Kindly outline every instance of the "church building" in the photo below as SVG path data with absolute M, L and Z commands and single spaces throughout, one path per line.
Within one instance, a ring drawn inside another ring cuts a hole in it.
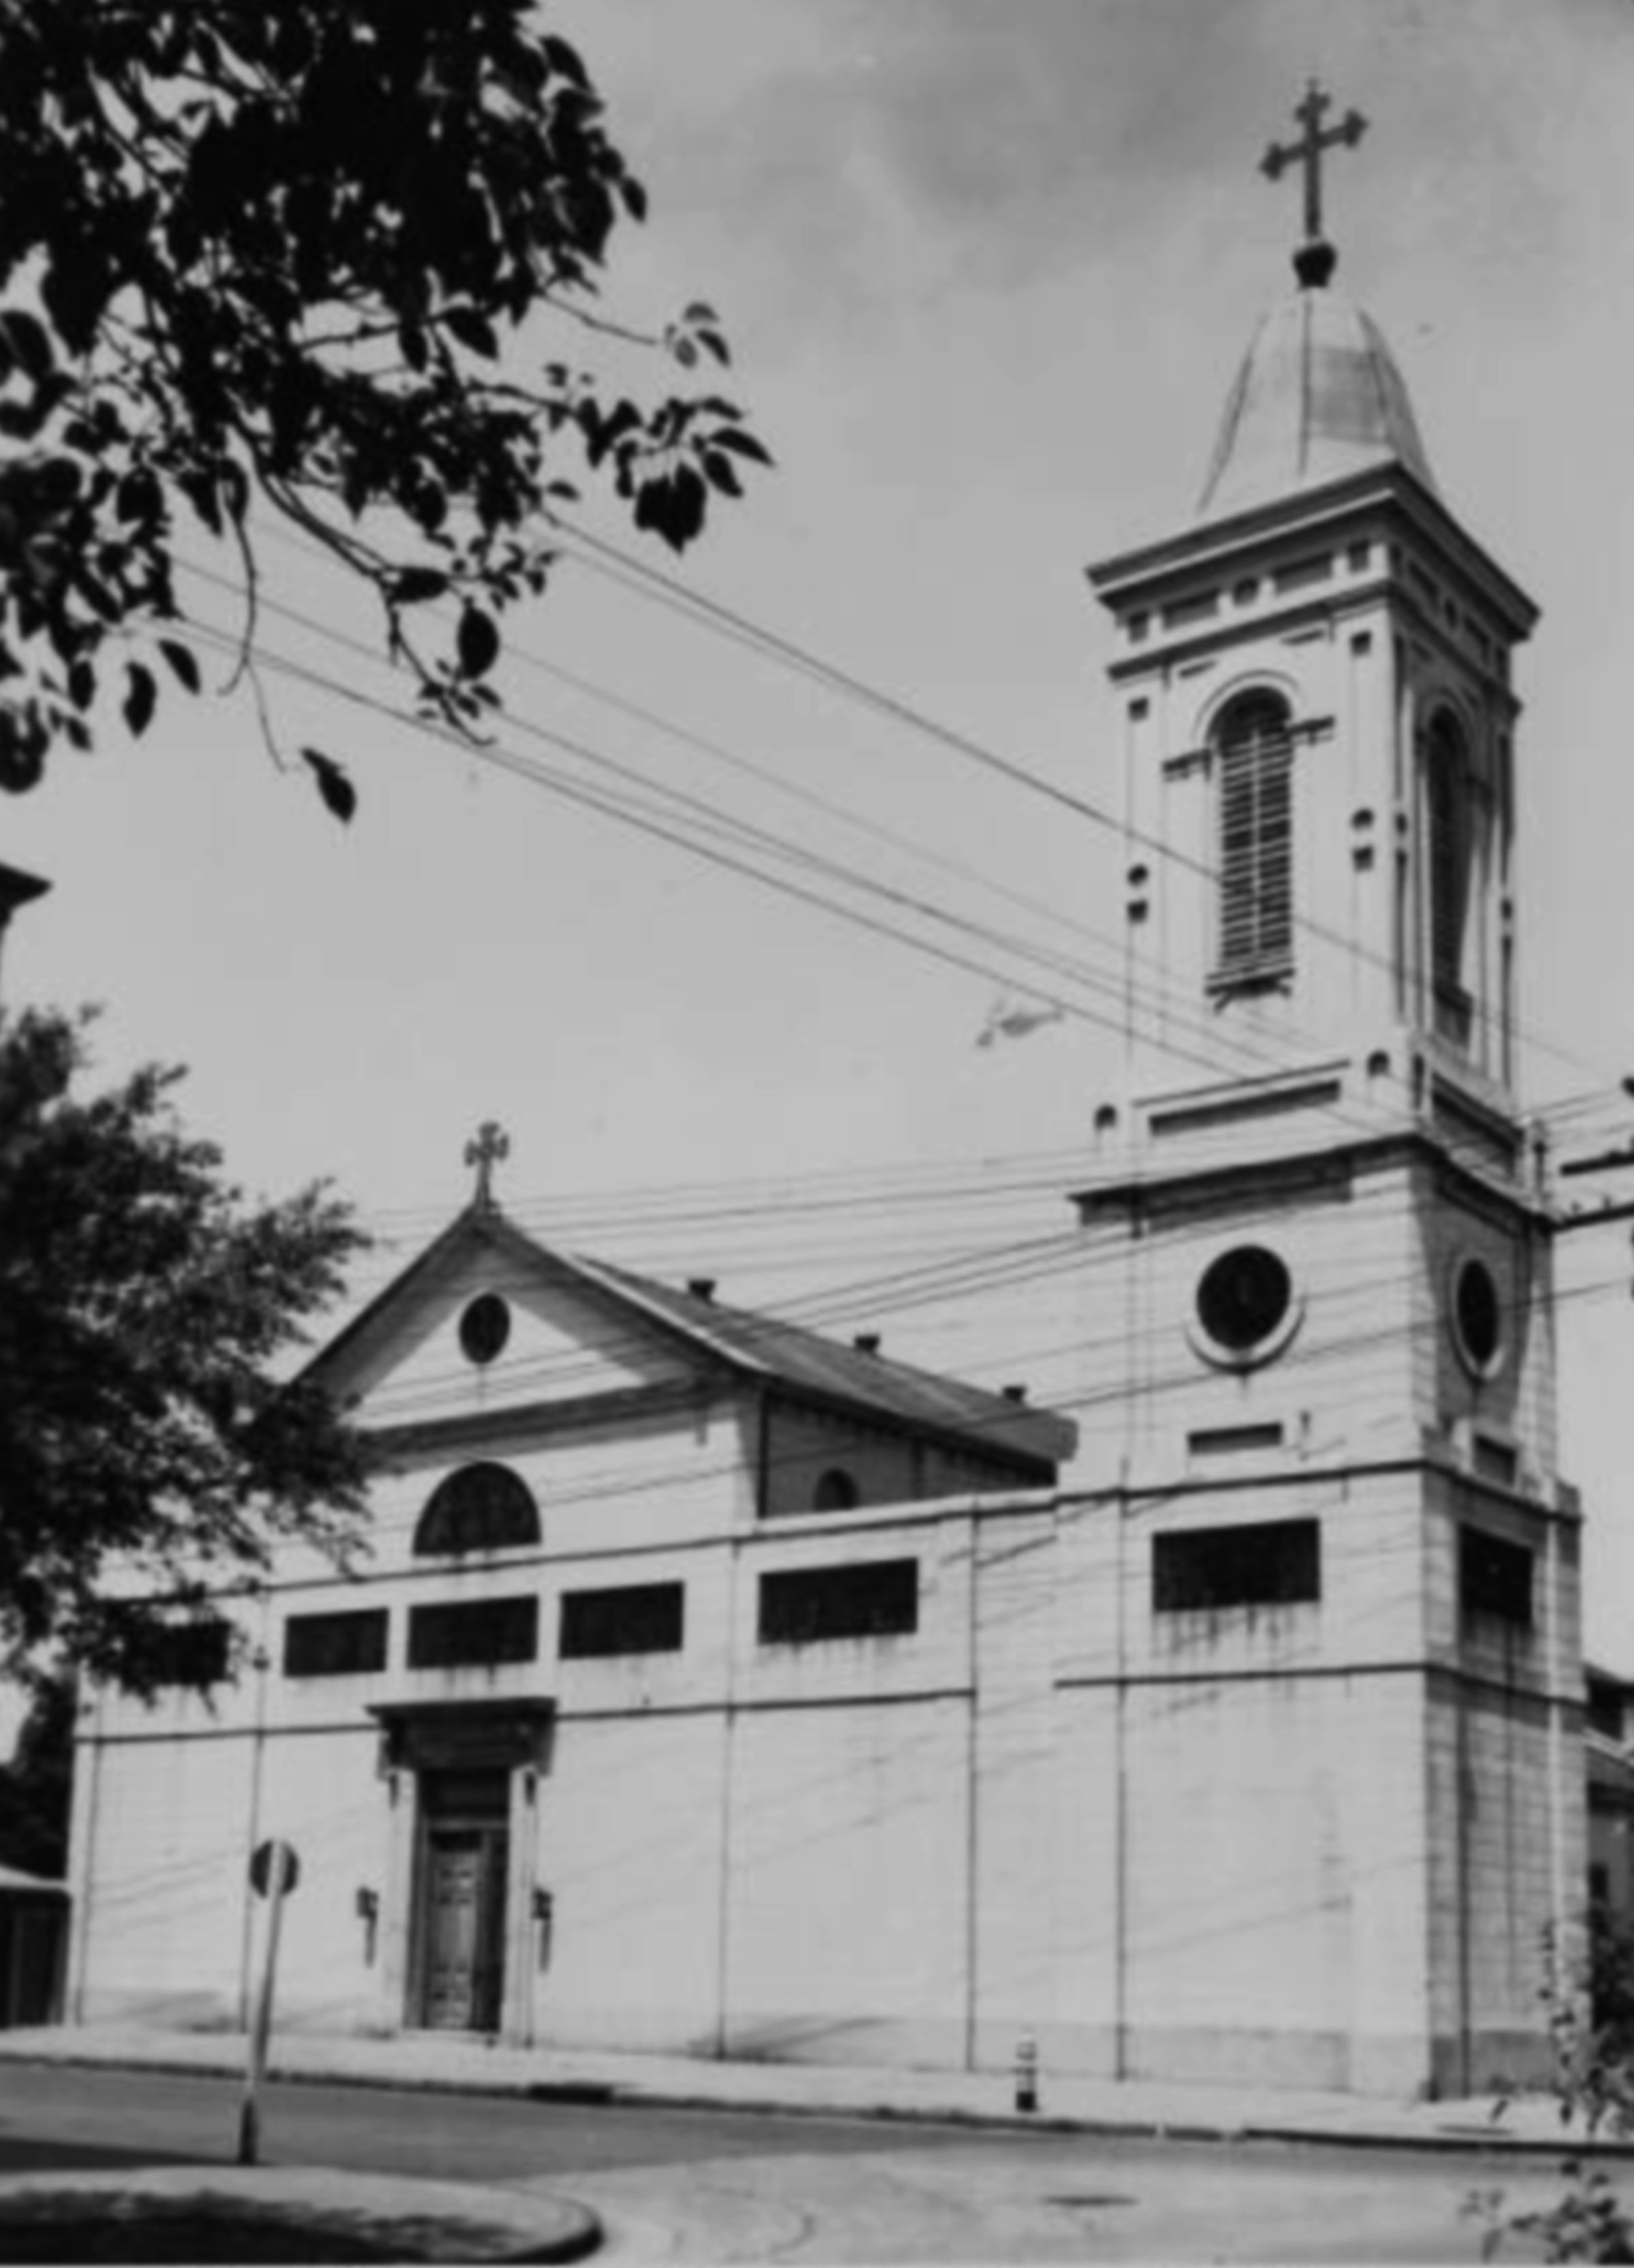
M 1519 945 L 1513 663 L 1536 609 L 1440 496 L 1402 376 L 1375 323 L 1339 292 L 1320 210 L 1322 158 L 1363 131 L 1313 86 L 1264 170 L 1299 169 L 1306 203 L 1294 285 L 1251 339 L 1192 519 L 1089 570 L 1115 634 L 1105 738 L 1122 781 L 1128 1038 L 1121 1069 L 1085 1111 L 1082 1390 L 1068 1419 L 810 1332 L 536 1243 L 506 1217 L 491 1184 L 501 1141 L 484 1129 L 474 1202 L 315 1361 L 373 1441 L 371 1548 L 350 1573 L 286 1552 L 247 1616 L 254 1668 L 211 1698 L 96 1697 L 84 1723 L 76 1791 L 70 2017 L 234 2027 L 247 2019 L 262 1914 L 246 1862 L 269 1836 L 294 1845 L 303 1870 L 283 1917 L 280 2023 L 380 2033 L 450 2029 L 544 2045 L 1002 2069 L 1030 2035 L 1046 2070 L 1452 2095 L 1543 2072 L 1543 1940 L 1581 1914 L 1586 1867 L 1578 1505 L 1557 1473 L 1548 1167 L 1514 1087 Z

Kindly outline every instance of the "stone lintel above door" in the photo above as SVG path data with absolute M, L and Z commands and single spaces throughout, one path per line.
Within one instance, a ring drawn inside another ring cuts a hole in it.
M 548 1770 L 556 1718 L 556 1701 L 538 1698 L 461 1702 L 382 1704 L 372 1705 L 370 1713 L 382 1727 L 380 1768 L 383 1774 L 475 1766 L 527 1767 L 539 1773 Z

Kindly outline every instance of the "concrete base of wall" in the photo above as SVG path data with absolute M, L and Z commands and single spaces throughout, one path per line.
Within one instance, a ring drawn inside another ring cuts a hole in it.
M 1542 2033 L 1493 2030 L 1460 2038 L 1262 2030 L 1228 2027 L 1134 2027 L 1120 2040 L 1113 2027 L 1041 2023 L 1031 2029 L 989 2023 L 977 2036 L 975 2068 L 995 2073 L 1012 2072 L 1020 2039 L 1034 2040 L 1041 2088 L 1051 2074 L 1346 2093 L 1400 2102 L 1494 2094 L 1546 2084 L 1550 2075 L 1549 2042 Z M 968 2067 L 967 2029 L 956 2021 L 900 2020 L 791 2011 L 733 2023 L 723 2044 L 714 2029 L 701 2031 L 693 2014 L 681 2010 L 581 2008 L 536 2022 L 531 2044 L 553 2050 L 660 2054 L 698 2058 L 894 2069 L 960 2070 Z M 210 2033 L 241 2029 L 237 2000 L 225 1994 L 129 1992 L 87 1994 L 82 2021 Z M 372 2038 L 403 2036 L 407 2028 L 382 2026 L 376 2005 L 297 2002 L 277 2009 L 280 2031 Z
M 1082 2077 L 1162 2080 L 1200 2084 L 1321 2089 L 1403 2102 L 1455 2091 L 1437 2085 L 1435 2052 L 1428 2037 L 1410 2033 L 1351 2036 L 1330 2030 L 1286 2031 L 1229 2028 L 1134 2026 L 1121 2036 L 1112 2026 L 1039 2023 L 1028 2034 L 1038 2044 L 1040 2072 L 1054 2071 Z M 977 2069 L 998 2071 L 1013 2068 L 1017 2043 L 1027 2027 L 984 2027 L 978 2038 Z M 1509 2058 L 1508 2067 L 1535 2081 L 1547 2060 L 1547 2043 L 1536 2036 L 1524 2042 L 1507 2035 L 1499 2044 Z
M 70 2010 L 70 2021 L 75 2023 L 151 2026 L 157 2029 L 201 2032 L 239 2031 L 244 2028 L 237 1992 L 165 1992 L 111 1988 L 87 1990 Z
M 731 2059 L 761 2062 L 808 2063 L 889 2068 L 939 2070 L 961 2069 L 966 2066 L 966 2030 L 958 2019 L 880 2019 L 860 2012 L 846 2014 L 791 2011 L 732 2019 L 727 2026 L 722 2052 Z
M 1547 2087 L 1554 2074 L 1551 2045 L 1548 2036 L 1537 2032 L 1495 2029 L 1470 2034 L 1467 2043 L 1456 2035 L 1439 2036 L 1433 2042 L 1430 2092 L 1435 2099 L 1455 2099 L 1476 2095 L 1503 2094 L 1516 2087 Z

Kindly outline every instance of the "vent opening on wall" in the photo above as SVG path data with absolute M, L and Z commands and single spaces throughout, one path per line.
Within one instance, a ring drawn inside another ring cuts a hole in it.
M 1467 1617 L 1489 1617 L 1528 1629 L 1533 1624 L 1533 1554 L 1528 1549 L 1468 1525 L 1460 1529 L 1459 1569 L 1461 1606 Z
M 533 1661 L 537 1656 L 538 1600 L 532 1595 L 416 1607 L 410 1609 L 407 1660 L 410 1668 L 445 1668 Z
M 296 1678 L 368 1674 L 384 1669 L 387 1659 L 388 1610 L 382 1609 L 291 1616 L 284 1625 L 283 1668 L 286 1677 Z
M 1513 1488 L 1519 1479 L 1519 1453 L 1513 1445 L 1478 1432 L 1473 1437 L 1472 1462 L 1475 1471 L 1483 1477 Z
M 677 1581 L 565 1593 L 561 1599 L 559 1652 L 565 1659 L 585 1659 L 679 1651 L 683 1645 L 684 1587 Z
M 1264 1451 L 1280 1447 L 1284 1441 L 1284 1429 L 1280 1423 L 1262 1423 L 1197 1430 L 1188 1434 L 1188 1447 L 1190 1454 L 1206 1456 Z
M 904 1559 L 780 1571 L 762 1576 L 759 1600 L 759 1638 L 762 1644 L 800 1645 L 836 1639 L 912 1633 L 917 1628 L 918 1561 Z
M 204 1689 L 227 1679 L 231 1650 L 231 1629 L 225 1622 L 184 1622 L 167 1625 L 153 1633 L 153 1679 L 156 1686 Z
M 1178 1531 L 1152 1538 L 1153 1607 L 1159 1612 L 1210 1611 L 1239 1607 L 1310 1602 L 1321 1598 L 1320 1526 L 1316 1520 L 1300 1519 Z

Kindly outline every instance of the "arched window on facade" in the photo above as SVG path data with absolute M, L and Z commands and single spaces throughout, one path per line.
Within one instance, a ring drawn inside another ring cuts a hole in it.
M 860 1490 L 850 1472 L 840 1468 L 830 1468 L 823 1472 L 817 1482 L 813 1498 L 813 1509 L 820 1512 L 841 1511 L 857 1508 L 861 1501 Z
M 1218 905 L 1215 980 L 1221 987 L 1273 981 L 1290 973 L 1293 958 L 1293 857 L 1292 740 L 1287 703 L 1270 692 L 1254 692 L 1231 703 L 1214 731 Z
M 414 1556 L 456 1555 L 540 1545 L 542 1537 L 539 1511 L 531 1491 L 517 1474 L 497 1462 L 479 1462 L 461 1467 L 444 1477 L 429 1498 L 416 1526 L 413 1544 Z
M 1440 1035 L 1465 1047 L 1469 1042 L 1472 1020 L 1470 971 L 1471 881 L 1476 846 L 1470 763 L 1466 739 L 1453 715 L 1442 710 L 1432 722 L 1424 750 L 1430 910 L 1430 959 L 1434 1027 Z

